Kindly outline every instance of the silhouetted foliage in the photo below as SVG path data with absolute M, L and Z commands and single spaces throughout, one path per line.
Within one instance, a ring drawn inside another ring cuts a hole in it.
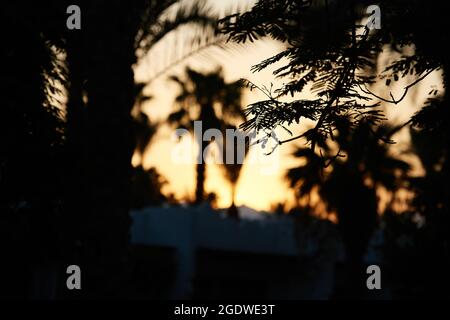
M 167 183 L 162 176 L 158 172 L 155 168 L 151 168 L 146 170 L 141 166 L 133 168 L 132 185 L 132 202 L 131 207 L 139 209 L 148 206 L 155 206 L 162 205 L 166 201 L 166 197 L 164 195 L 161 191 L 163 185 Z
M 267 37 L 282 42 L 285 46 L 282 52 L 254 65 L 254 73 L 277 64 L 274 76 L 286 81 L 280 88 L 246 81 L 226 83 L 220 70 L 205 74 L 188 69 L 186 79 L 171 77 L 182 88 L 177 100 L 178 109 L 169 116 L 169 123 L 192 130 L 193 120 L 203 121 L 203 131 L 214 128 L 224 131 L 241 125 L 243 131 L 256 130 L 268 138 L 280 126 L 290 133 L 289 125 L 312 122 L 315 126 L 278 144 L 304 138 L 308 147 L 299 148 L 293 155 L 305 162 L 288 171 L 287 177 L 300 200 L 307 200 L 307 208 L 297 208 L 303 225 L 313 224 L 309 199 L 316 191 L 330 212 L 336 212 L 347 254 L 349 291 L 362 285 L 362 258 L 372 233 L 378 224 L 376 191 L 383 189 L 392 194 L 405 189 L 415 196 L 402 216 L 387 210 L 380 226 L 385 234 L 384 253 L 394 297 L 448 297 L 449 238 L 448 181 L 448 77 L 450 62 L 447 50 L 449 22 L 446 3 L 417 0 L 382 0 L 377 2 L 382 9 L 381 30 L 371 30 L 363 24 L 369 0 L 259 0 L 250 11 L 228 17 L 221 21 L 221 36 L 217 32 L 217 18 L 203 2 L 181 3 L 175 0 L 97 1 L 77 0 L 82 9 L 82 30 L 68 30 L 65 26 L 69 1 L 44 0 L 40 1 L 5 1 L 0 14 L 2 41 L 0 52 L 2 106 L 0 110 L 0 213 L 2 265 L 0 272 L 5 277 L 0 296 L 46 298 L 81 296 L 90 298 L 127 297 L 129 257 L 130 208 L 161 204 L 171 199 L 160 192 L 165 181 L 154 168 L 132 167 L 131 158 L 136 151 L 143 158 L 159 124 L 152 123 L 141 107 L 150 97 L 143 94 L 146 84 L 135 84 L 134 65 L 169 34 L 182 26 L 196 24 L 200 33 L 190 33 L 183 49 L 170 48 L 170 62 L 162 64 L 162 72 L 190 53 L 226 35 L 234 43 L 244 43 Z M 431 87 L 429 98 L 404 126 L 411 125 L 412 151 L 418 156 L 424 170 L 424 176 L 408 177 L 409 164 L 388 154 L 392 135 L 403 127 L 385 129 L 383 106 L 398 105 L 415 86 L 435 71 L 443 71 L 444 93 Z M 63 285 L 55 286 L 55 280 L 72 263 L 83 268 L 83 291 L 69 293 Z M 232 203 L 229 214 L 237 217 L 234 195 L 242 165 L 224 163 L 224 174 L 232 186 Z M 197 168 L 196 201 L 215 201 L 214 195 L 205 195 L 205 165 L 203 161 Z M 241 109 L 241 96 L 244 86 L 263 93 L 267 98 Z M 378 60 L 382 52 L 397 53 L 399 57 L 379 71 Z M 390 88 L 402 78 L 407 84 L 400 94 L 391 93 Z M 235 146 L 234 141 L 225 141 L 223 158 Z M 378 82 L 384 82 L 386 92 L 374 92 Z M 211 144 L 207 141 L 200 144 L 201 153 Z M 67 95 L 67 103 L 57 100 Z
M 6 276 L 2 285 L 0 296 L 12 298 L 40 297 L 51 298 L 53 294 L 48 291 L 36 292 L 37 286 L 33 286 L 31 280 L 39 281 L 29 271 L 42 268 L 41 282 L 50 281 L 50 276 L 46 271 L 46 266 L 60 257 L 61 249 L 58 242 L 64 231 L 59 228 L 61 217 L 62 186 L 64 182 L 61 160 L 64 145 L 63 116 L 57 98 L 67 79 L 66 71 L 60 58 L 62 43 L 59 37 L 61 32 L 52 28 L 52 24 L 64 21 L 64 16 L 60 16 L 58 11 L 59 7 L 56 1 L 44 1 L 40 4 L 30 1 L 13 2 L 9 1 L 2 5 L 0 16 L 0 27 L 2 31 L 2 43 L 0 51 L 1 81 L 0 136 L 0 212 L 2 264 L 0 272 Z
M 196 23 L 206 29 L 216 29 L 216 20 L 205 6 L 194 4 L 181 4 L 174 0 L 160 1 L 139 0 L 131 2 L 84 1 L 80 4 L 84 12 L 82 29 L 67 35 L 67 59 L 71 80 L 69 88 L 68 117 L 69 165 L 71 186 L 68 191 L 67 212 L 78 223 L 73 228 L 71 243 L 78 243 L 79 252 L 74 259 L 81 264 L 86 263 L 90 273 L 86 275 L 87 283 L 86 295 L 96 297 L 124 295 L 120 288 L 126 287 L 126 268 L 130 227 L 129 209 L 131 204 L 132 174 L 131 157 L 135 151 L 143 153 L 154 130 L 141 113 L 133 121 L 132 112 L 134 106 L 143 102 L 142 84 L 135 84 L 133 66 L 151 49 L 169 33 L 184 25 Z
M 208 8 L 199 2 L 181 5 L 176 1 L 76 1 L 82 9 L 82 30 L 70 30 L 66 29 L 67 9 L 71 1 L 7 1 L 1 12 L 1 27 L 5 30 L 1 52 L 3 106 L 0 119 L 0 173 L 1 211 L 12 214 L 2 215 L 3 225 L 9 232 L 2 244 L 18 243 L 4 254 L 11 254 L 5 275 L 20 265 L 10 278 L 15 290 L 5 284 L 6 291 L 43 297 L 48 294 L 30 283 L 47 281 L 41 276 L 29 275 L 36 270 L 62 267 L 75 263 L 86 269 L 84 296 L 97 297 L 115 296 L 123 294 L 126 257 L 129 243 L 129 211 L 131 202 L 132 154 L 136 144 L 135 128 L 137 132 L 138 153 L 144 151 L 154 131 L 143 114 L 138 114 L 134 123 L 131 112 L 136 100 L 142 100 L 134 82 L 133 65 L 167 34 L 184 25 L 196 24 L 205 29 L 216 30 L 216 20 Z M 61 113 L 57 101 L 63 89 L 67 89 L 66 114 Z M 34 243 L 36 248 L 26 249 L 27 243 Z M 63 290 L 52 294 L 69 295 Z M 47 264 L 41 269 L 40 262 Z M 20 242 L 13 240 L 19 236 Z
M 409 211 L 401 215 L 390 213 L 383 218 L 385 226 L 386 240 L 384 251 L 389 278 L 393 291 L 394 297 L 400 297 L 418 299 L 423 299 L 448 297 L 447 289 L 450 282 L 450 278 L 447 271 L 450 267 L 450 256 L 449 252 L 450 240 L 449 234 L 450 218 L 448 210 L 448 160 L 448 147 L 446 143 L 446 138 L 442 136 L 443 131 L 437 126 L 435 130 L 429 131 L 424 128 L 419 131 L 411 128 L 412 146 L 413 152 L 418 156 L 425 171 L 423 176 L 409 178 L 409 188 L 414 194 Z M 408 281 L 413 275 L 415 281 Z
M 255 130 L 270 138 L 273 131 L 280 126 L 290 132 L 288 126 L 309 119 L 315 125 L 301 134 L 277 143 L 282 144 L 302 137 L 311 147 L 299 149 L 295 155 L 307 159 L 305 165 L 292 169 L 288 174 L 292 187 L 296 187 L 302 197 L 317 189 L 330 208 L 337 211 L 341 230 L 350 256 L 361 257 L 376 221 L 376 188 L 381 185 L 392 193 L 399 189 L 412 187 L 416 194 L 412 206 L 432 216 L 442 212 L 442 218 L 448 215 L 448 166 L 444 160 L 447 153 L 448 137 L 447 115 L 448 105 L 447 91 L 443 94 L 436 89 L 429 91 L 430 97 L 421 109 L 404 125 L 412 125 L 421 129 L 421 133 L 435 132 L 423 138 L 437 147 L 435 155 L 440 155 L 439 173 L 428 168 L 425 177 L 409 180 L 405 176 L 408 166 L 403 162 L 386 156 L 386 147 L 373 141 L 378 139 L 390 143 L 391 133 L 378 130 L 385 118 L 381 105 L 395 105 L 403 101 L 412 88 L 433 72 L 442 69 L 444 86 L 448 86 L 449 58 L 441 46 L 448 41 L 448 22 L 445 4 L 425 1 L 379 1 L 382 29 L 371 30 L 364 23 L 365 9 L 373 3 L 369 1 L 287 1 L 259 0 L 250 11 L 230 16 L 222 20 L 222 30 L 234 42 L 245 42 L 267 37 L 282 41 L 286 47 L 282 52 L 255 65 L 252 71 L 257 72 L 276 64 L 274 77 L 288 81 L 279 88 L 267 87 L 244 80 L 248 87 L 262 92 L 268 99 L 250 104 L 246 111 L 251 118 L 240 126 L 245 130 Z M 400 55 L 382 70 L 377 70 L 377 59 L 382 52 L 396 52 Z M 389 91 L 390 85 L 402 78 L 408 83 L 398 95 Z M 389 94 L 373 92 L 373 85 L 382 80 Z M 432 229 L 442 222 L 448 231 L 449 224 L 440 218 L 428 225 Z M 429 184 L 437 185 L 438 179 L 442 188 L 428 192 L 425 186 Z M 425 166 L 430 167 L 430 159 L 420 156 Z M 339 146 L 333 149 L 329 147 L 330 140 Z M 310 99 L 303 98 L 305 93 L 312 95 Z M 340 158 L 343 150 L 347 158 Z
M 273 72 L 275 77 L 290 80 L 280 88 L 268 89 L 246 81 L 247 85 L 252 89 L 258 89 L 266 95 L 268 99 L 248 105 L 247 113 L 253 117 L 241 125 L 245 130 L 256 129 L 272 132 L 276 127 L 299 123 L 301 118 L 315 121 L 315 126 L 298 136 L 279 142 L 279 144 L 304 137 L 314 150 L 318 142 L 333 137 L 334 130 L 338 130 L 339 123 L 345 120 L 355 127 L 362 121 L 375 126 L 385 119 L 379 101 L 396 104 L 403 100 L 409 89 L 434 71 L 442 68 L 444 62 L 423 53 L 424 48 L 418 48 L 412 56 L 404 56 L 386 67 L 381 73 L 376 74 L 376 60 L 385 45 L 398 46 L 416 45 L 424 32 L 415 28 L 404 30 L 406 12 L 413 11 L 417 20 L 406 19 L 413 25 L 417 25 L 420 18 L 429 18 L 430 7 L 422 12 L 419 11 L 426 2 L 414 1 L 407 4 L 403 1 L 381 1 L 381 6 L 386 13 L 383 17 L 383 27 L 379 30 L 371 30 L 361 23 L 367 3 L 363 1 L 284 1 L 260 0 L 249 12 L 228 17 L 222 20 L 224 33 L 228 34 L 231 40 L 238 42 L 252 41 L 266 36 L 286 43 L 287 48 L 282 52 L 255 65 L 252 70 L 257 72 L 283 59 L 289 61 Z M 369 86 L 380 79 L 386 79 L 386 85 L 410 74 L 416 75 L 417 79 L 405 88 L 401 96 L 384 98 L 370 91 Z M 312 99 L 298 99 L 298 95 L 310 90 L 315 97 Z M 287 101 L 289 94 L 293 99 Z
M 141 161 L 144 156 L 147 149 L 155 135 L 157 131 L 158 127 L 158 123 L 152 123 L 146 114 L 142 111 L 138 111 L 137 115 L 134 116 L 134 130 L 136 138 L 136 147 L 135 152 L 141 157 Z
M 341 123 L 339 132 L 334 136 L 336 145 L 333 146 L 327 143 L 320 145 L 323 155 L 316 154 L 309 148 L 298 148 L 293 154 L 296 158 L 303 159 L 303 164 L 288 171 L 286 177 L 300 199 L 305 198 L 310 199 L 312 193 L 317 193 L 327 205 L 329 212 L 336 212 L 338 220 L 338 227 L 343 239 L 350 271 L 349 275 L 350 279 L 349 286 L 360 284 L 361 271 L 353 273 L 357 270 L 362 270 L 363 256 L 367 250 L 369 241 L 377 225 L 377 191 L 381 187 L 394 194 L 402 188 L 406 187 L 405 178 L 410 166 L 407 163 L 391 156 L 385 143 L 379 141 L 370 129 L 370 124 L 362 123 L 351 131 L 351 126 Z M 330 162 L 323 159 L 333 157 L 334 152 L 338 155 Z M 308 202 L 306 208 L 312 205 Z

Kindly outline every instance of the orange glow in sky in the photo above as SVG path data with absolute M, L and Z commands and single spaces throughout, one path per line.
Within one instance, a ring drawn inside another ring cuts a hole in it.
M 152 120 L 164 120 L 174 107 L 174 98 L 178 92 L 177 85 L 167 80 L 169 75 L 174 74 L 181 75 L 187 65 L 198 71 L 208 71 L 222 66 L 226 81 L 234 81 L 240 78 L 246 78 L 260 85 L 270 86 L 271 81 L 275 87 L 279 87 L 283 81 L 275 81 L 271 73 L 276 67 L 254 74 L 250 70 L 251 66 L 283 50 L 281 44 L 271 41 L 259 41 L 242 49 L 222 52 L 214 51 L 214 55 L 210 55 L 206 57 L 192 58 L 178 65 L 151 83 L 147 88 L 149 94 L 154 98 L 144 104 L 144 110 Z M 280 146 L 275 159 L 253 163 L 245 162 L 237 186 L 236 205 L 245 205 L 260 210 L 269 210 L 272 204 L 282 202 L 294 202 L 293 193 L 288 189 L 283 177 L 287 169 L 295 166 L 296 162 L 289 155 L 296 145 L 304 141 L 296 141 Z M 162 126 L 145 155 L 143 163 L 146 168 L 155 166 L 168 182 L 165 192 L 172 192 L 180 198 L 187 195 L 193 198 L 195 183 L 195 164 L 176 164 L 171 157 L 173 149 L 177 144 L 173 137 L 174 129 L 167 126 Z M 387 108 L 387 114 L 394 123 L 401 123 L 410 117 L 426 99 L 430 86 L 440 86 L 440 74 L 431 75 L 430 77 L 408 95 L 410 96 L 397 106 Z M 231 203 L 230 185 L 224 177 L 221 169 L 216 165 L 209 165 L 207 168 L 206 191 L 218 194 L 218 207 L 228 207 Z M 136 81 L 148 81 L 152 62 L 148 56 L 142 60 L 135 69 Z M 392 150 L 400 156 L 408 147 L 409 136 L 404 132 L 393 137 L 399 141 Z M 242 104 L 243 108 L 250 103 L 263 99 L 263 94 L 254 91 L 246 93 Z M 379 64 L 385 66 L 391 55 L 386 54 L 380 57 Z M 272 170 L 268 174 L 264 169 L 270 164 L 276 166 L 276 170 Z M 292 127 L 294 133 L 303 131 L 304 126 Z M 383 84 L 374 89 L 385 90 Z M 401 93 L 402 84 L 399 80 L 398 87 Z M 134 156 L 133 163 L 137 163 L 139 159 Z M 188 144 L 193 142 L 183 141 Z M 412 159 L 417 164 L 417 160 Z

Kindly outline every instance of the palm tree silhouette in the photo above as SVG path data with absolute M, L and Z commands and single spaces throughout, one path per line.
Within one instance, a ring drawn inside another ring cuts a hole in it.
M 249 146 L 249 140 L 246 140 L 245 135 L 240 135 L 244 140 L 239 143 L 235 143 L 234 137 L 232 138 L 226 135 L 225 134 L 223 145 L 223 159 L 224 159 L 222 167 L 224 172 L 225 177 L 229 182 L 231 186 L 231 204 L 228 210 L 228 214 L 233 217 L 238 218 L 238 212 L 237 208 L 235 204 L 236 192 L 237 183 L 243 166 L 243 161 L 248 154 Z M 233 125 L 227 125 L 227 129 L 230 129 L 240 134 L 237 127 Z M 227 163 L 226 159 L 229 152 L 232 156 L 232 160 L 231 163 Z M 239 154 L 240 151 L 243 154 Z M 240 145 L 243 143 L 245 145 Z
M 65 231 L 60 228 L 60 206 L 63 195 L 61 191 L 65 183 L 62 170 L 64 143 L 64 120 L 56 96 L 61 93 L 59 84 L 64 85 L 67 78 L 64 67 L 57 54 L 62 48 L 60 37 L 63 31 L 53 25 L 63 25 L 65 17 L 58 10 L 60 3 L 45 0 L 38 3 L 19 1 L 7 1 L 3 3 L 0 18 L 1 29 L 9 30 L 2 35 L 2 44 L 0 50 L 0 80 L 2 85 L 0 120 L 0 248 L 2 255 L 1 274 L 7 274 L 0 290 L 0 298 L 13 299 L 25 299 L 30 298 L 41 299 L 54 298 L 53 290 L 47 290 L 52 282 L 52 274 L 46 271 L 37 276 L 37 270 L 44 262 L 50 264 L 59 257 L 62 248 L 60 238 Z
M 154 138 L 156 134 L 160 124 L 158 121 L 151 121 L 147 114 L 143 110 L 143 103 L 152 99 L 154 97 L 144 94 L 143 90 L 145 87 L 145 83 L 139 83 L 135 85 L 136 96 L 135 101 L 135 105 L 132 111 L 133 119 L 133 123 L 135 139 L 135 152 L 139 157 L 141 167 L 143 164 L 144 156 L 147 149 L 150 145 Z
M 68 88 L 67 119 L 67 137 L 68 147 L 67 168 L 68 174 L 66 210 L 68 219 L 77 222 L 69 242 L 81 244 L 81 253 L 67 260 L 88 263 L 91 276 L 87 277 L 89 291 L 84 291 L 86 295 L 100 296 L 117 295 L 126 284 L 125 269 L 130 239 L 130 209 L 132 170 L 131 159 L 136 147 L 135 127 L 132 116 L 137 94 L 134 76 L 134 67 L 140 58 L 173 31 L 186 24 L 195 24 L 203 26 L 205 30 L 216 30 L 216 18 L 199 2 L 181 4 L 175 0 L 149 1 L 139 0 L 131 2 L 83 1 L 79 4 L 83 13 L 81 30 L 67 33 L 66 59 L 70 76 L 70 84 Z M 181 50 L 192 47 L 190 43 Z
M 381 186 L 393 195 L 404 186 L 405 176 L 409 169 L 408 163 L 392 156 L 386 143 L 382 143 L 379 138 L 388 130 L 380 128 L 377 132 L 373 132 L 369 124 L 363 122 L 353 129 L 346 123 L 342 124 L 335 141 L 339 150 L 338 156 L 333 152 L 333 148 L 326 144 L 321 145 L 324 154 L 318 155 L 309 148 L 298 148 L 293 155 L 304 162 L 298 167 L 289 169 L 286 175 L 291 187 L 295 189 L 299 198 L 306 198 L 315 191 L 326 204 L 329 211 L 337 212 L 338 224 L 346 251 L 346 261 L 349 280 L 349 293 L 354 294 L 360 289 L 362 284 L 363 260 L 370 238 L 377 224 L 378 202 L 377 191 Z M 389 130 L 391 134 L 397 130 Z
M 236 122 L 244 120 L 245 116 L 241 108 L 242 84 L 238 81 L 230 83 L 226 83 L 223 77 L 221 69 L 216 71 L 204 74 L 200 73 L 187 67 L 186 74 L 187 77 L 186 82 L 175 76 L 171 76 L 171 80 L 176 82 L 182 90 L 176 98 L 176 102 L 178 109 L 169 115 L 168 120 L 169 124 L 178 127 L 182 127 L 192 132 L 194 131 L 194 121 L 201 121 L 203 133 L 209 129 L 217 129 L 224 133 L 226 129 L 232 128 Z M 195 203 L 197 204 L 203 201 L 205 196 L 204 186 L 206 177 L 205 172 L 206 168 L 204 158 L 199 160 L 196 169 L 197 174 L 196 178 Z M 240 170 L 240 166 L 229 166 L 224 163 L 228 178 L 234 188 Z M 202 156 L 211 141 L 205 141 L 201 140 L 199 152 Z M 216 141 L 223 151 L 230 144 L 224 141 L 225 147 L 220 146 L 220 142 Z M 221 153 L 223 158 L 225 153 Z

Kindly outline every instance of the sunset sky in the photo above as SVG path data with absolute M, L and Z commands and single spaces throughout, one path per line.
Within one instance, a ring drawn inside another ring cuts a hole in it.
M 222 67 L 227 81 L 234 81 L 244 77 L 260 85 L 270 86 L 271 81 L 276 88 L 283 83 L 274 79 L 271 72 L 276 67 L 254 74 L 250 70 L 251 66 L 281 51 L 283 47 L 281 43 L 269 41 L 258 41 L 245 47 L 224 51 L 215 48 L 214 54 L 201 53 L 181 63 L 156 79 L 146 88 L 146 92 L 155 98 L 144 105 L 144 110 L 152 120 L 164 120 L 170 112 L 174 110 L 174 98 L 178 92 L 177 85 L 167 80 L 169 75 L 176 74 L 181 76 L 185 67 L 189 66 L 198 71 L 207 71 Z M 296 165 L 296 161 L 289 156 L 295 146 L 305 142 L 300 140 L 280 146 L 271 157 L 262 156 L 262 150 L 254 148 L 250 153 L 260 161 L 245 162 L 237 185 L 236 204 L 248 206 L 260 210 L 269 210 L 272 205 L 279 202 L 293 202 L 293 192 L 288 190 L 283 178 L 286 170 Z M 143 161 L 146 168 L 155 166 L 168 182 L 164 192 L 172 192 L 179 197 L 188 195 L 192 198 L 194 193 L 195 179 L 195 164 L 176 164 L 170 155 L 178 145 L 173 139 L 174 129 L 162 125 L 146 154 Z M 398 124 L 408 120 L 424 101 L 431 87 L 441 89 L 440 74 L 432 74 L 418 86 L 409 92 L 408 97 L 397 105 L 388 105 L 386 113 L 393 123 Z M 219 196 L 218 203 L 221 208 L 231 204 L 230 185 L 223 177 L 221 169 L 215 165 L 209 165 L 207 169 L 206 192 L 214 192 Z M 148 81 L 155 72 L 155 56 L 151 54 L 140 61 L 136 68 L 136 82 Z M 397 154 L 405 157 L 404 153 L 408 148 L 408 135 L 404 131 L 394 137 L 398 143 L 391 149 Z M 172 35 L 163 40 L 158 50 L 160 54 L 178 46 L 179 35 Z M 259 92 L 245 92 L 245 97 L 242 103 L 242 107 L 263 98 Z M 222 9 L 227 6 L 236 7 L 237 0 L 218 1 L 210 0 L 216 9 Z M 391 87 L 394 96 L 401 95 L 403 86 L 413 81 L 407 78 L 398 82 L 395 87 Z M 384 67 L 392 57 L 387 53 L 380 56 L 379 65 Z M 389 93 L 381 83 L 373 88 L 377 92 L 388 97 Z M 302 132 L 305 126 L 296 126 L 289 128 L 296 132 Z M 283 138 L 290 137 L 282 130 L 276 133 Z M 416 165 L 416 173 L 421 173 L 416 159 L 412 159 Z M 190 141 L 186 139 L 182 143 L 189 145 Z M 137 163 L 139 159 L 134 156 L 133 163 Z

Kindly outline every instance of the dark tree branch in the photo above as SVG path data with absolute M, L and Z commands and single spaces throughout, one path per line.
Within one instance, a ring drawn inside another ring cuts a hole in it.
M 404 86 L 404 91 L 401 97 L 397 100 L 396 100 L 391 91 L 390 94 L 391 100 L 382 97 L 374 93 L 367 88 L 365 84 L 363 89 L 360 84 L 358 84 L 359 88 L 366 94 L 372 95 L 374 97 L 384 102 L 388 103 L 397 104 L 401 102 L 406 96 L 410 88 L 414 86 L 424 79 L 430 74 L 434 71 L 439 69 L 438 67 L 430 70 L 410 84 L 405 87 Z

